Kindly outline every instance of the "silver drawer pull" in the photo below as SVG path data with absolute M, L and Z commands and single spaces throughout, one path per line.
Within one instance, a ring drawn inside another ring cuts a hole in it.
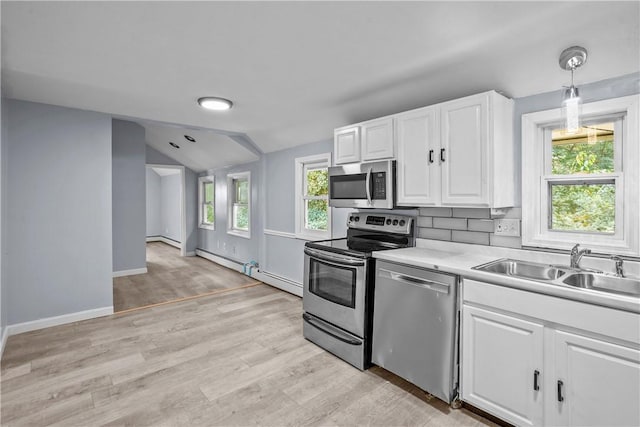
M 379 271 L 379 276 L 389 278 L 395 281 L 411 285 L 436 291 L 437 292 L 448 294 L 449 292 L 449 285 L 441 283 L 431 281 L 421 278 L 413 276 L 403 274 L 380 268 Z

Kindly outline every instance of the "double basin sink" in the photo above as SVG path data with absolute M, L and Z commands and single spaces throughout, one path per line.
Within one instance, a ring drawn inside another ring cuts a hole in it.
M 563 286 L 567 286 L 603 292 L 635 296 L 640 296 L 640 280 L 604 274 L 599 272 L 595 272 L 561 266 L 550 265 L 511 259 L 501 259 L 475 267 L 472 269 L 509 276 Z

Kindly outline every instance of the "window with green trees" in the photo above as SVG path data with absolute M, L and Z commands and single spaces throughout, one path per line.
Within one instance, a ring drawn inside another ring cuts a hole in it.
M 320 239 L 330 237 L 330 209 L 328 204 L 329 194 L 328 167 L 330 163 L 330 154 L 323 154 L 296 159 L 296 234 L 300 237 L 310 239 Z
M 214 229 L 215 217 L 215 197 L 214 176 L 203 176 L 198 179 L 199 185 L 199 228 Z
M 238 173 L 232 173 L 227 175 L 228 212 L 227 232 L 241 237 L 250 238 L 251 218 L 251 187 L 250 172 L 242 172 Z
M 569 133 L 562 129 L 552 129 L 551 134 L 551 145 L 550 174 L 548 178 L 548 185 L 550 204 L 549 229 L 554 230 L 600 233 L 614 233 L 616 224 L 616 156 L 614 122 L 587 124 L 576 133 Z

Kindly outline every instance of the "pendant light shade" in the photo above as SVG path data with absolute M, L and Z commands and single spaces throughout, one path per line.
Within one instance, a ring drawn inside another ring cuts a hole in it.
M 581 100 L 578 88 L 574 85 L 573 76 L 575 69 L 581 66 L 586 62 L 587 56 L 587 52 L 585 48 L 578 46 L 573 46 L 564 50 L 561 54 L 559 60 L 560 67 L 571 72 L 571 85 L 563 90 L 562 110 L 566 125 L 566 130 L 569 134 L 578 132 L 581 126 L 580 115 L 581 117 Z

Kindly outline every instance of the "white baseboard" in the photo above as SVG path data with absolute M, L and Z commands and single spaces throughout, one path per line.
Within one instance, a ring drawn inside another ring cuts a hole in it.
M 6 327 L 2 329 L 1 333 L 0 352 L 0 360 L 2 357 L 3 353 L 8 337 L 8 327 Z
M 296 282 L 286 278 L 267 272 L 257 271 L 254 269 L 250 277 L 252 277 L 269 285 L 285 291 L 297 296 L 302 297 L 303 292 L 303 288 L 302 284 Z M 204 251 L 196 249 L 196 255 L 231 269 L 242 273 L 242 264 Z
M 258 271 L 251 276 L 263 282 L 272 286 L 290 293 L 297 296 L 302 297 L 303 295 L 303 288 L 302 284 L 296 282 L 286 278 L 267 272 Z
M 180 242 L 175 241 L 169 238 L 162 236 L 152 236 L 150 237 L 146 237 L 146 242 L 152 242 L 159 241 L 175 247 L 179 249 L 181 249 L 182 246 Z
M 242 273 L 242 269 L 243 265 L 241 263 L 219 256 L 197 249 L 196 249 L 195 253 L 196 255 L 216 263 L 231 269 Z
M 111 315 L 114 313 L 113 306 L 104 307 L 57 316 L 21 323 L 9 325 L 6 328 L 6 335 L 14 335 L 35 330 L 41 329 L 84 320 Z
M 132 269 L 128 270 L 114 271 L 113 273 L 113 277 L 120 277 L 147 273 L 147 268 L 145 267 L 146 268 Z

